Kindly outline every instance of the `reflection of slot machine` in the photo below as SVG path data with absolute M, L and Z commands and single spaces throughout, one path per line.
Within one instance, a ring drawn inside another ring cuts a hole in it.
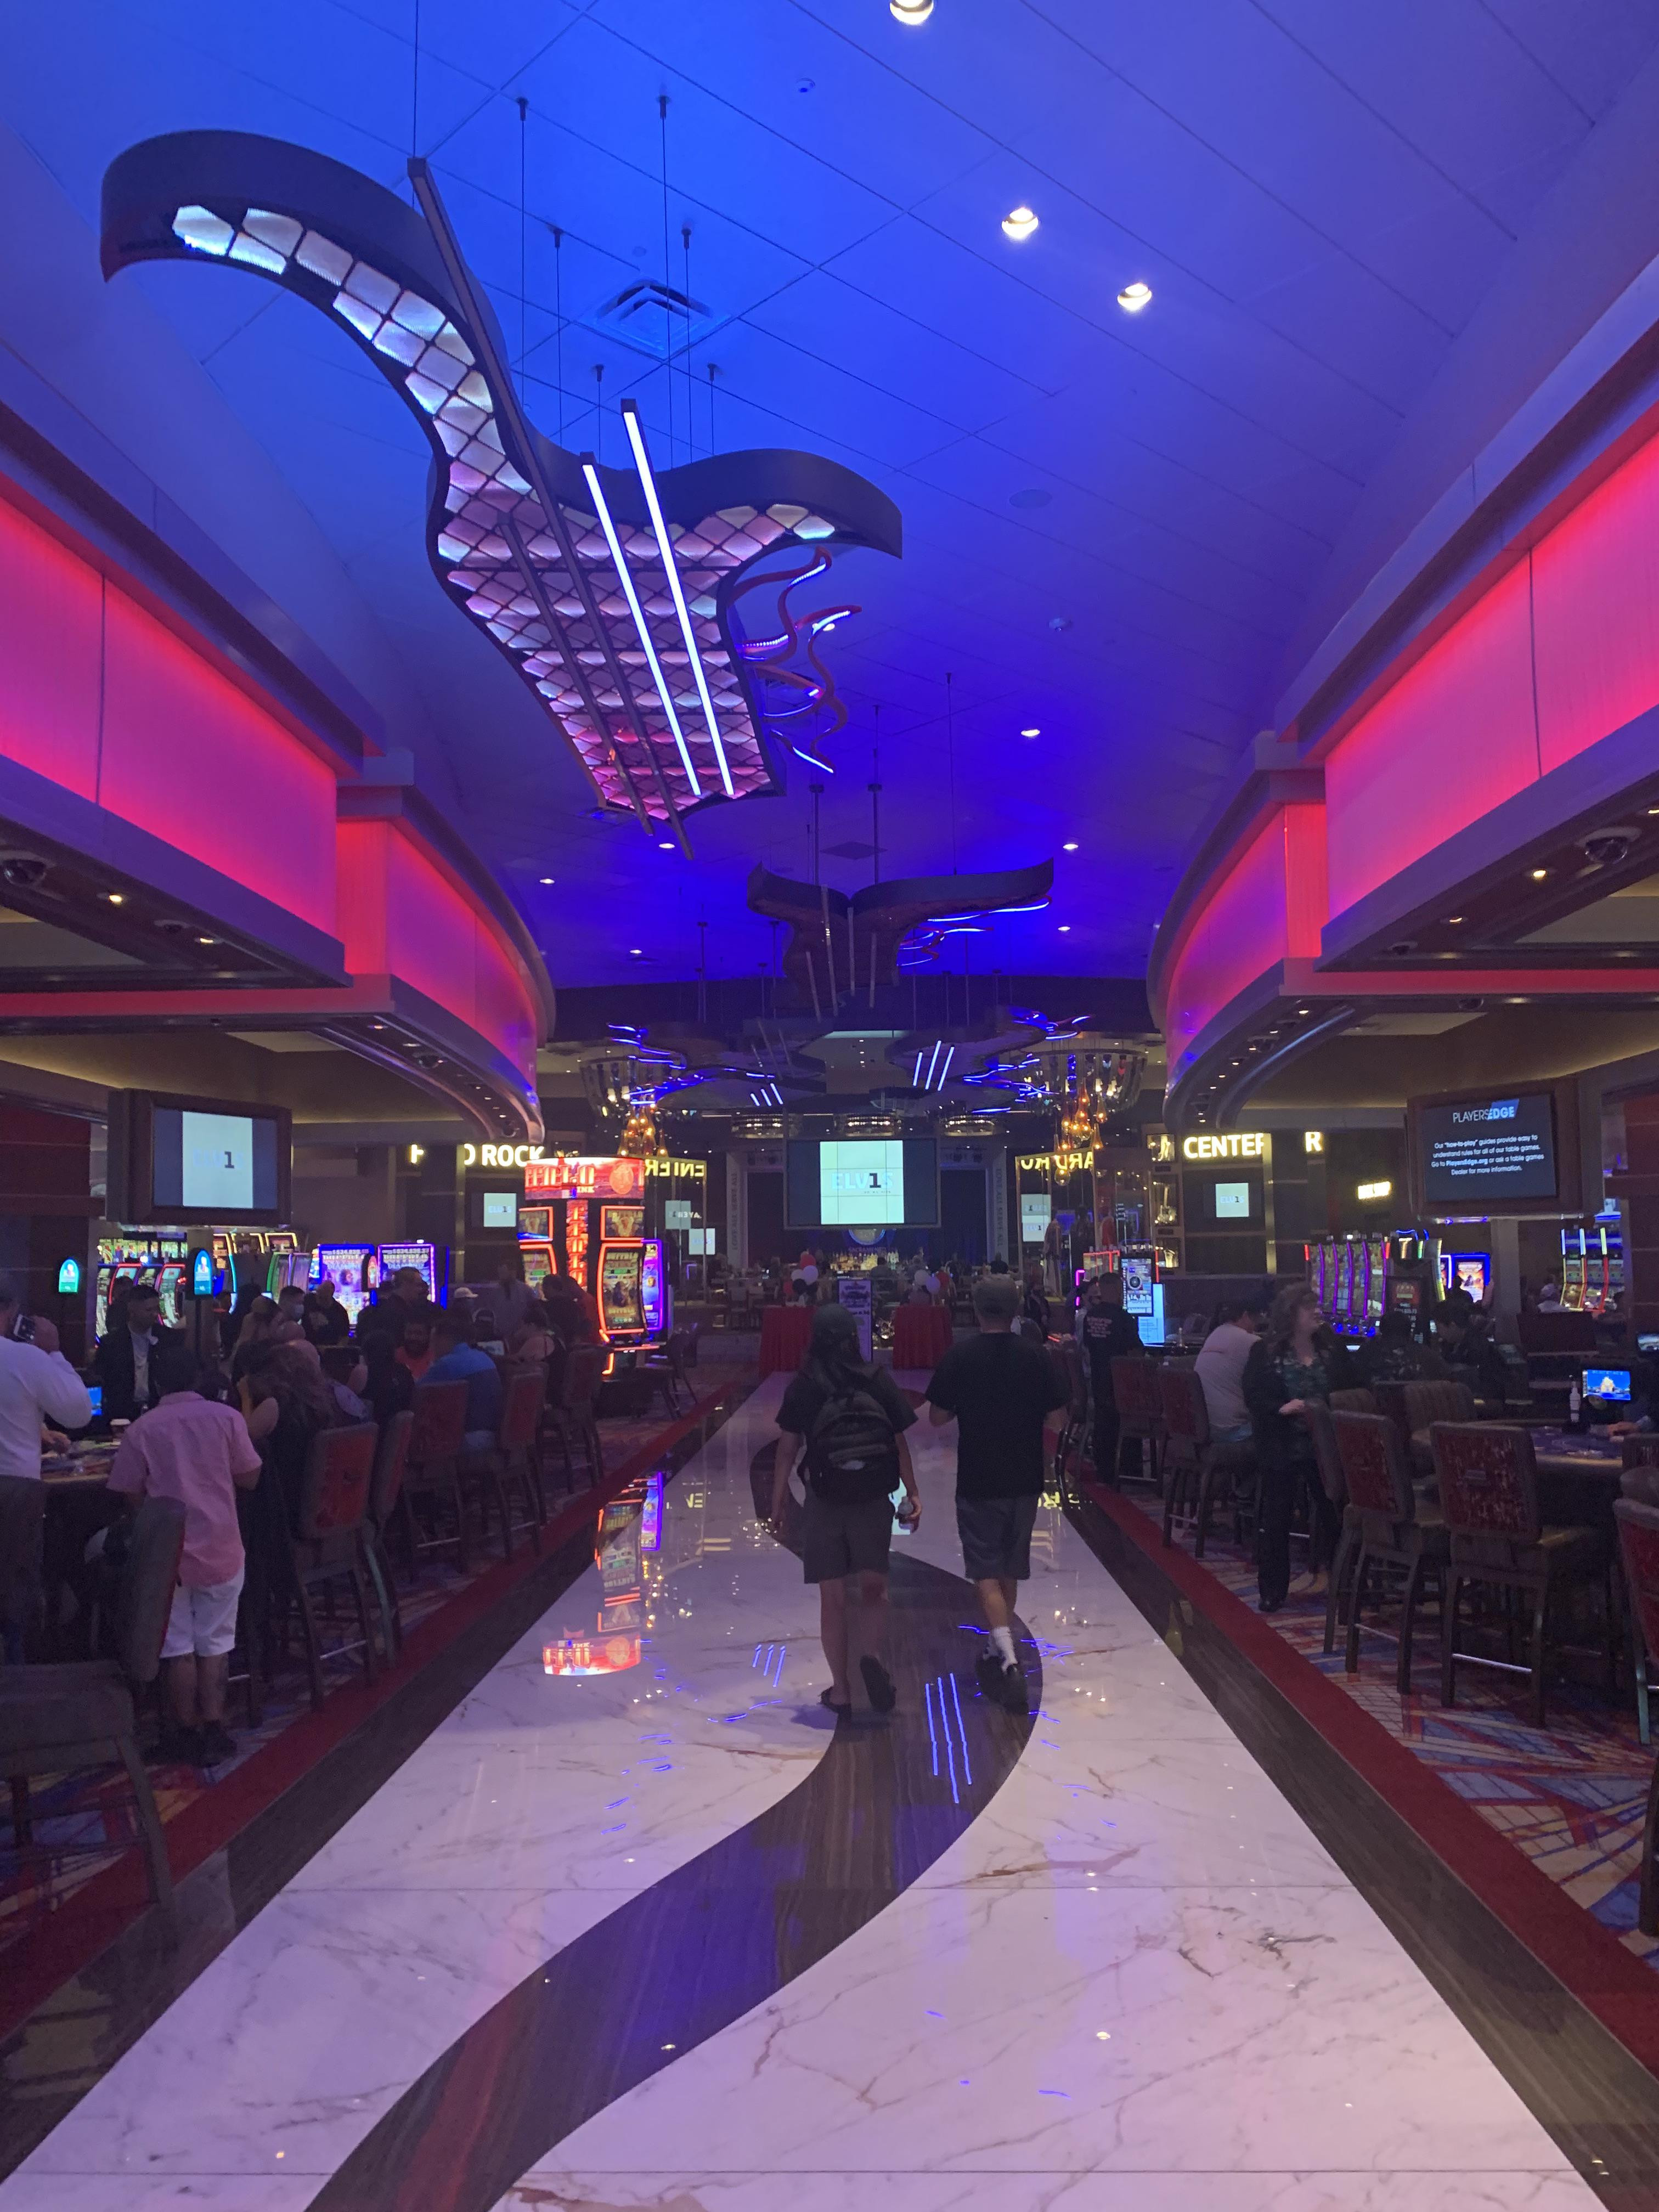
M 1581 1227 L 1561 1231 L 1563 1281 L 1562 1304 L 1571 1310 L 1583 1310 L 1585 1304 L 1586 1276 L 1585 1233 Z
M 600 1588 L 600 1604 L 595 1630 L 592 1632 L 569 1632 L 543 1647 L 544 1672 L 550 1675 L 589 1675 L 623 1671 L 640 1662 L 642 1631 L 647 1624 L 644 1553 L 657 1547 L 644 1523 L 653 1478 L 639 1477 L 599 1512 L 594 1555 Z

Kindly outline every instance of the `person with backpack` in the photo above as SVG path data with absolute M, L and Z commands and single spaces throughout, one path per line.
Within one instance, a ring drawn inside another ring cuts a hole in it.
M 1012 1333 L 1022 1290 L 1013 1277 L 990 1275 L 975 1283 L 972 1297 L 980 1334 L 953 1346 L 933 1372 L 927 1393 L 933 1425 L 958 1422 L 957 1515 L 967 1577 L 976 1583 L 989 1635 L 975 1667 L 982 1693 L 1018 1715 L 1030 1711 L 1027 1687 L 1015 1653 L 1012 1623 L 1018 1582 L 1030 1577 L 1031 1538 L 1045 1473 L 1044 1431 L 1062 1426 L 1067 1389 L 1046 1346 Z
M 921 1503 L 904 1432 L 918 1418 L 887 1372 L 863 1364 L 856 1322 L 848 1309 L 829 1303 L 815 1310 L 807 1361 L 787 1389 L 780 1408 L 771 1516 L 774 1532 L 782 1540 L 790 1474 L 804 1452 L 805 1498 L 801 1520 L 801 1549 L 805 1582 L 819 1586 L 822 1641 L 832 1678 L 821 1699 L 838 1720 L 851 1714 L 848 1584 L 857 1582 L 860 1601 L 862 1650 L 858 1663 L 873 1710 L 891 1712 L 897 1693 L 884 1661 L 888 1568 L 893 1517 L 891 1493 L 902 1482 L 906 1494 L 905 1522 L 913 1530 L 920 1519 Z

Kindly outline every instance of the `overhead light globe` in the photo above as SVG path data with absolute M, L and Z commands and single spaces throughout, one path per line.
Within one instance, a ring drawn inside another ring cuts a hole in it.
M 890 0 L 890 11 L 896 20 L 903 24 L 913 27 L 920 25 L 927 21 L 933 10 L 934 0 Z
M 1002 227 L 1006 235 L 1016 242 L 1022 242 L 1028 239 L 1039 226 L 1039 218 L 1030 208 L 1022 204 L 1012 210 L 1003 219 Z
M 1117 303 L 1126 313 L 1138 313 L 1152 300 L 1152 288 L 1143 282 L 1136 281 L 1125 287 L 1117 295 Z

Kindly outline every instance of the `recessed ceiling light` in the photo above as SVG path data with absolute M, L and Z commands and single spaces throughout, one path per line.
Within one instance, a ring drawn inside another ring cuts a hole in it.
M 1547 875 L 1547 870 L 1540 867 L 1534 869 L 1531 872 L 1532 879 L 1535 881 L 1544 880 Z
M 890 11 L 896 20 L 907 26 L 915 27 L 925 22 L 933 11 L 934 0 L 889 0 Z
M 217 944 L 218 940 L 214 937 L 207 935 L 201 935 L 196 939 L 199 945 L 205 946 L 212 946 Z
M 550 886 L 555 883 L 556 879 L 550 877 L 544 877 L 538 879 L 542 885 Z
M 1064 845 L 1063 849 L 1067 852 L 1075 852 L 1079 848 L 1077 841 L 1068 841 Z
M 1136 281 L 1125 287 L 1117 295 L 1117 303 L 1126 313 L 1138 313 L 1151 301 L 1152 295 L 1151 288 L 1143 282 Z
M 1029 739 L 1036 738 L 1041 735 L 1041 728 L 1034 727 L 1023 728 L 1020 733 L 1023 738 Z
M 642 948 L 630 948 L 630 957 L 643 957 Z
M 1058 926 L 1060 933 L 1069 933 L 1072 926 L 1061 924 Z
M 675 849 L 675 844 L 672 839 L 659 841 L 659 849 L 669 851 Z
M 125 902 L 125 895 L 112 892 L 106 895 L 108 902 L 118 906 Z
M 1030 208 L 1022 204 L 1003 219 L 1002 228 L 1006 234 L 1015 242 L 1024 242 L 1039 226 L 1039 218 Z
M 1464 919 L 1462 915 L 1448 917 L 1449 925 L 1455 926 L 1462 924 Z

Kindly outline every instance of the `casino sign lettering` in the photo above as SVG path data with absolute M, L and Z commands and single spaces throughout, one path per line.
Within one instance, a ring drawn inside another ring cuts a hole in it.
M 1182 1158 L 1188 1162 L 1225 1161 L 1241 1159 L 1262 1159 L 1265 1156 L 1267 1139 L 1264 1132 L 1189 1135 L 1182 1139 Z
M 465 1170 L 477 1165 L 499 1169 L 524 1168 L 531 1163 L 542 1161 L 544 1149 L 541 1145 L 484 1143 L 481 1145 L 468 1142 L 458 1146 L 459 1165 Z

